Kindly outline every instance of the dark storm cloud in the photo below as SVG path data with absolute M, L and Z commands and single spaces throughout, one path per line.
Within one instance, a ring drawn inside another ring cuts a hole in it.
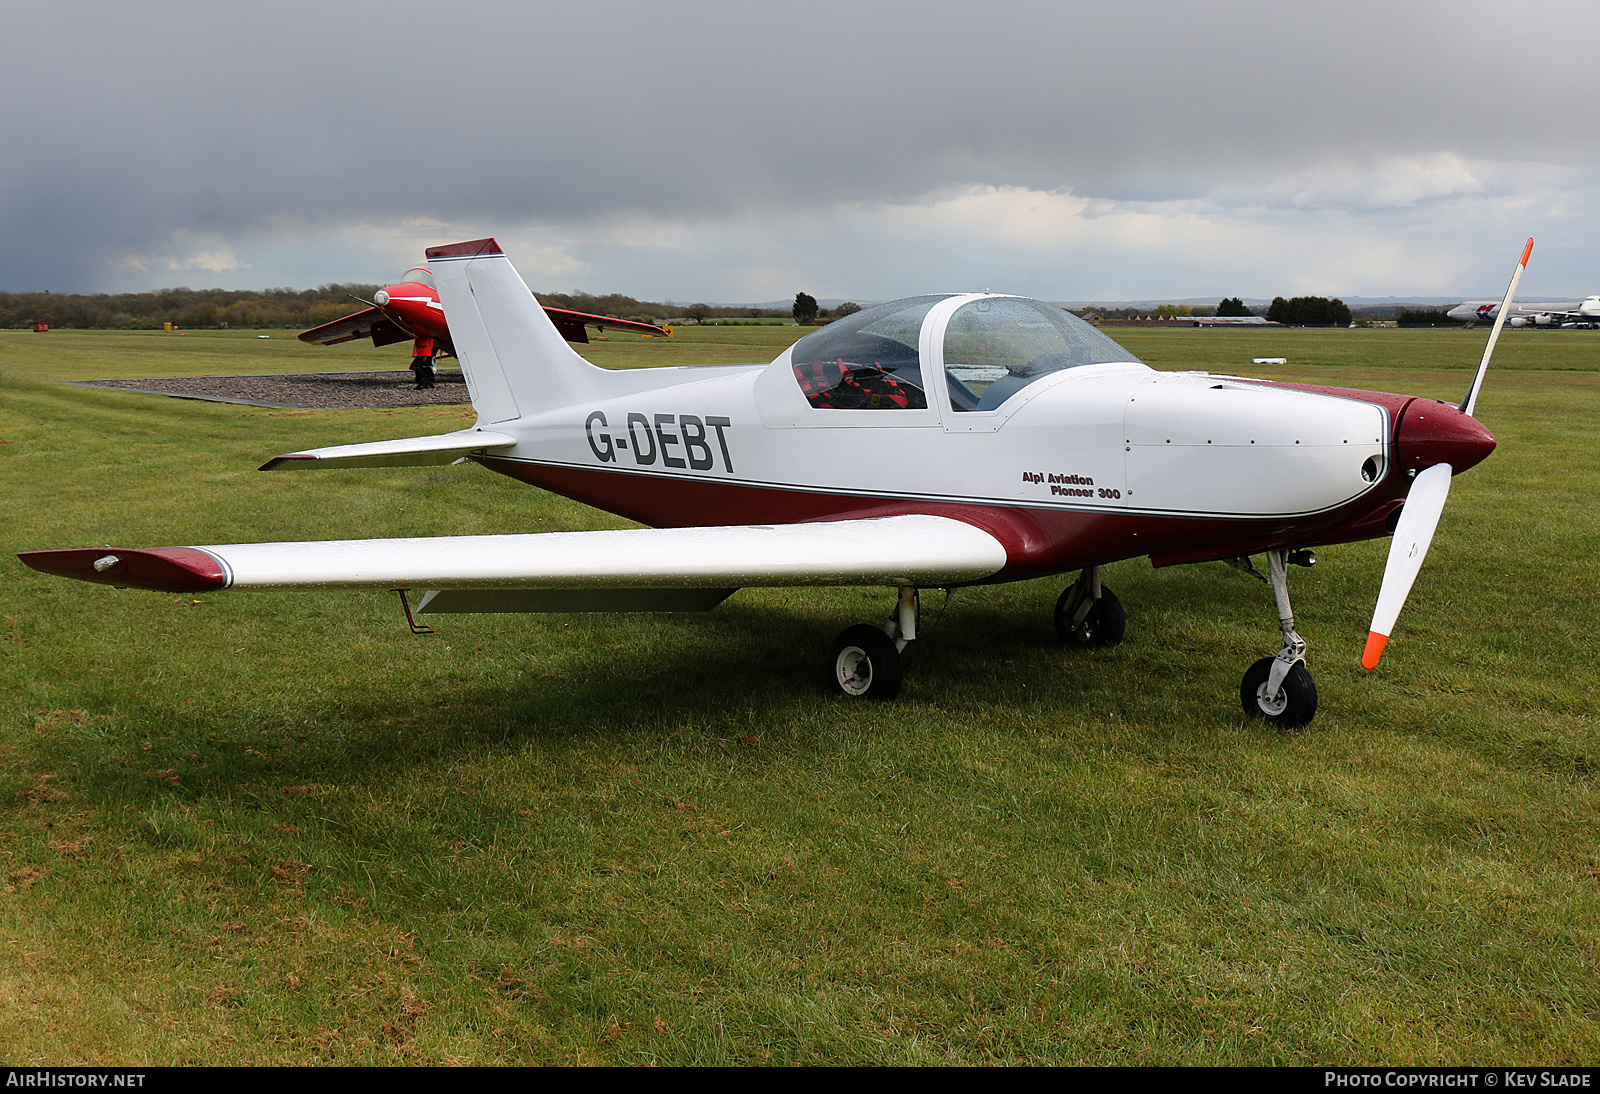
M 688 217 L 849 201 L 904 200 L 948 186 L 985 182 L 1137 201 L 1191 196 L 1333 161 L 1444 151 L 1491 160 L 1587 161 L 1597 149 L 1594 131 L 1577 123 L 1598 82 L 1588 54 L 1600 16 L 1578 3 L 1354 3 L 1315 7 L 1274 3 L 805 4 L 697 3 L 477 4 L 469 10 L 392 0 L 368 4 L 34 4 L 15 12 L 4 108 L 14 150 L 0 162 L 0 237 L 7 241 L 6 288 L 86 289 L 106 265 L 164 251 L 176 232 L 219 238 L 273 227 L 422 216 L 483 222 L 571 221 L 629 212 Z

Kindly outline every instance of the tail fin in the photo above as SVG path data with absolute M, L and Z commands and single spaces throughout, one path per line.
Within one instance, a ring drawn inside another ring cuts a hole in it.
M 493 238 L 429 248 L 426 252 L 480 426 L 505 422 L 546 409 L 581 401 L 596 393 L 600 371 L 571 350 Z

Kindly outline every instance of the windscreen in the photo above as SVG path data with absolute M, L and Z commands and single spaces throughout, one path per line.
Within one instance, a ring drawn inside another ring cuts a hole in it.
M 944 364 L 949 375 L 952 404 L 957 411 L 986 411 L 995 409 L 1030 383 L 1065 369 L 1088 364 L 1138 362 L 1137 358 L 1119 344 L 1079 318 L 1059 308 L 1036 301 L 1008 296 L 974 300 L 960 307 L 949 320 L 944 339 Z

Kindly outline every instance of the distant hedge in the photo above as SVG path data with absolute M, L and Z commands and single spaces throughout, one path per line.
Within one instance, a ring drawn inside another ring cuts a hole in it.
M 1461 325 L 1458 321 L 1449 317 L 1446 312 L 1437 310 L 1401 310 L 1398 316 L 1397 325 L 1403 327 L 1422 327 L 1455 326 Z

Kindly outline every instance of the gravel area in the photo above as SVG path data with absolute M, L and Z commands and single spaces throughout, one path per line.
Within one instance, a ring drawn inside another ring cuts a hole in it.
M 466 404 L 470 399 L 460 370 L 438 372 L 434 389 L 417 391 L 411 371 L 170 378 L 129 380 L 79 381 L 79 385 L 127 390 L 185 398 L 283 408 L 312 409 L 380 408 Z

